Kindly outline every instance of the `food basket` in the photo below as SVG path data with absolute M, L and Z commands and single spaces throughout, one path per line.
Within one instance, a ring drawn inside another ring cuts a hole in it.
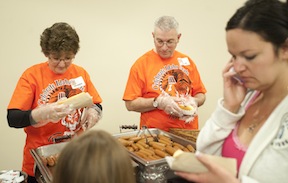
M 35 149 L 30 150 L 30 154 L 31 153 L 33 158 L 35 161 L 35 168 L 34 172 L 36 172 L 36 170 L 39 170 L 41 174 L 41 182 L 50 183 L 52 182 L 53 175 L 52 177 L 54 167 L 46 166 L 48 165 L 43 164 L 42 157 L 48 157 L 52 155 L 59 154 L 68 142 L 62 142 L 60 143 L 47 145 L 39 147 Z M 35 174 L 36 176 L 36 173 Z
M 142 183 L 166 183 L 168 178 L 173 178 L 168 176 L 170 175 L 174 175 L 174 174 L 170 169 L 165 159 L 165 158 L 154 160 L 146 160 L 136 155 L 135 153 L 128 151 L 130 156 L 138 165 L 138 172 L 136 172 L 136 174 L 137 182 Z M 155 136 L 164 135 L 168 137 L 175 142 L 180 144 L 186 146 L 190 144 L 191 145 L 195 148 L 195 143 L 191 141 L 189 141 L 179 136 L 177 136 L 171 133 L 155 128 L 151 128 L 145 131 L 143 129 L 139 131 L 141 131 L 148 136 L 148 135 L 152 135 L 151 134 Z M 112 135 L 117 138 L 131 136 L 140 134 L 138 130 L 136 131 L 129 132 L 125 133 L 116 134 Z
M 190 141 L 196 142 L 198 135 L 200 131 L 201 130 L 192 130 L 186 129 L 174 128 L 170 128 L 169 131 L 171 133 L 184 138 L 185 139 L 189 140 Z

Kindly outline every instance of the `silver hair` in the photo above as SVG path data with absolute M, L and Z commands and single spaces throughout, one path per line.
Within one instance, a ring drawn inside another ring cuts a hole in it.
M 155 21 L 154 26 L 154 32 L 156 28 L 160 28 L 163 31 L 169 31 L 173 29 L 174 29 L 178 32 L 179 23 L 177 21 L 174 17 L 170 16 L 164 16 L 160 17 Z

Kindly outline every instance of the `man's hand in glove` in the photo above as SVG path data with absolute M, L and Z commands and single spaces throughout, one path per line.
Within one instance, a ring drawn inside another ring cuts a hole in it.
M 167 94 L 162 94 L 158 96 L 156 100 L 158 102 L 158 106 L 157 108 L 164 111 L 166 113 L 172 116 L 180 117 L 184 116 L 183 115 L 181 108 L 178 106 L 177 102 L 181 101 L 180 98 L 176 97 L 173 97 Z
M 32 125 L 35 127 L 39 127 L 44 125 L 48 123 L 48 122 L 52 122 L 56 123 L 57 122 L 61 119 L 69 114 L 73 113 L 74 111 L 69 105 L 63 104 L 52 103 L 48 103 L 40 106 L 32 110 L 31 114 L 31 118 L 32 118 L 34 124 Z
M 82 126 L 83 130 L 86 130 L 91 128 L 100 120 L 102 116 L 102 112 L 100 108 L 96 105 L 94 104 L 93 106 L 85 109 L 84 108 L 83 115 L 81 118 L 81 122 L 80 123 Z
M 181 97 L 181 102 L 179 104 L 183 106 L 185 106 L 192 107 L 191 111 L 187 111 L 187 109 L 185 112 L 185 109 L 181 109 L 184 111 L 182 111 L 184 115 L 185 116 L 183 116 L 178 119 L 185 121 L 185 123 L 189 123 L 193 121 L 195 116 L 197 116 L 198 106 L 197 102 L 196 102 L 195 98 L 194 98 L 190 96 L 181 96 L 180 99 Z

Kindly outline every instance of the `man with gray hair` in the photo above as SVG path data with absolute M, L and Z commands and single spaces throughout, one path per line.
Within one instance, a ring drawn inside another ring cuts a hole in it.
M 200 75 L 195 64 L 192 59 L 188 56 L 175 50 L 180 39 L 181 35 L 178 30 L 179 25 L 175 18 L 170 16 L 162 16 L 155 21 L 154 28 L 154 32 L 152 32 L 155 48 L 147 52 L 139 58 L 136 61 L 131 68 L 123 98 L 128 111 L 141 112 L 140 123 L 140 127 L 145 126 L 149 128 L 157 128 L 168 132 L 170 128 L 198 129 L 198 125 L 197 108 L 205 103 L 206 95 L 205 97 L 206 90 L 204 85 L 201 80 Z

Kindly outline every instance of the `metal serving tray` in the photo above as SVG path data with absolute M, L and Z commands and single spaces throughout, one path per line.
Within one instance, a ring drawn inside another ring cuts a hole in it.
M 42 156 L 47 157 L 61 152 L 61 151 L 65 146 L 68 142 L 62 142 L 60 143 L 47 145 L 39 147 L 35 149 L 30 150 L 30 152 L 35 161 L 35 165 L 34 169 L 36 169 L 36 165 L 42 175 L 42 177 L 46 183 L 51 183 L 52 181 L 53 176 L 52 175 L 53 171 L 53 167 L 49 167 L 46 165 L 44 165 L 41 158 Z M 35 170 L 34 171 L 35 173 Z
M 174 174 L 169 171 L 169 166 L 164 158 L 157 160 L 147 161 L 139 157 L 132 152 L 128 152 L 132 159 L 137 165 L 132 164 L 137 167 L 137 182 L 142 183 L 159 183 L 166 182 L 167 178 L 169 178 L 169 174 Z M 46 157 L 60 153 L 65 146 L 68 142 L 62 142 L 60 143 L 47 145 L 39 147 L 30 151 L 35 161 L 35 174 L 40 172 L 41 176 L 41 182 L 47 183 L 51 183 L 53 178 L 53 167 L 51 167 L 44 165 L 41 158 L 42 156 Z M 150 128 L 149 130 L 151 134 L 160 135 L 158 134 L 164 135 L 170 138 L 174 141 L 182 145 L 186 146 L 190 143 L 194 148 L 196 147 L 195 142 L 188 140 L 174 134 L 154 128 Z M 135 131 L 128 132 L 117 134 L 113 134 L 114 137 L 117 138 L 124 136 L 131 136 L 139 134 L 139 130 Z M 141 134 L 149 135 L 149 132 L 146 130 L 140 130 Z
M 181 137 L 165 131 L 155 128 L 150 128 L 149 130 L 153 136 L 154 134 L 159 135 L 164 135 L 170 138 L 171 138 L 171 140 L 180 144 L 186 146 L 189 144 L 191 144 L 194 148 L 196 147 L 195 142 L 190 141 Z M 160 164 L 164 162 L 166 163 L 166 162 L 165 158 L 160 159 L 156 160 L 147 161 L 139 157 L 132 152 L 129 151 L 129 153 L 133 159 L 133 160 L 142 165 L 147 166 L 158 164 Z M 138 131 L 134 131 L 132 132 L 128 132 L 117 134 L 112 135 L 117 138 L 125 136 L 129 136 L 138 135 L 136 134 L 140 132 Z M 142 129 L 141 134 L 145 134 L 148 135 L 150 134 L 146 131 L 148 130 L 143 130 Z
M 172 174 L 170 169 L 165 159 L 165 158 L 154 160 L 148 161 L 136 155 L 135 153 L 128 151 L 131 157 L 138 165 L 139 170 L 138 173 L 137 178 L 140 183 L 144 183 L 148 182 L 159 183 L 166 182 L 167 180 L 167 175 Z M 164 135 L 168 137 L 173 141 L 182 145 L 186 146 L 190 143 L 196 149 L 196 145 L 194 141 L 190 141 L 181 137 L 165 131 L 155 128 L 150 128 L 148 129 L 152 135 Z M 119 138 L 125 136 L 131 136 L 139 134 L 139 129 L 138 131 L 134 131 L 117 134 L 112 135 L 116 138 Z M 140 134 L 143 134 L 150 135 L 147 129 L 142 129 L 141 131 L 140 129 Z

